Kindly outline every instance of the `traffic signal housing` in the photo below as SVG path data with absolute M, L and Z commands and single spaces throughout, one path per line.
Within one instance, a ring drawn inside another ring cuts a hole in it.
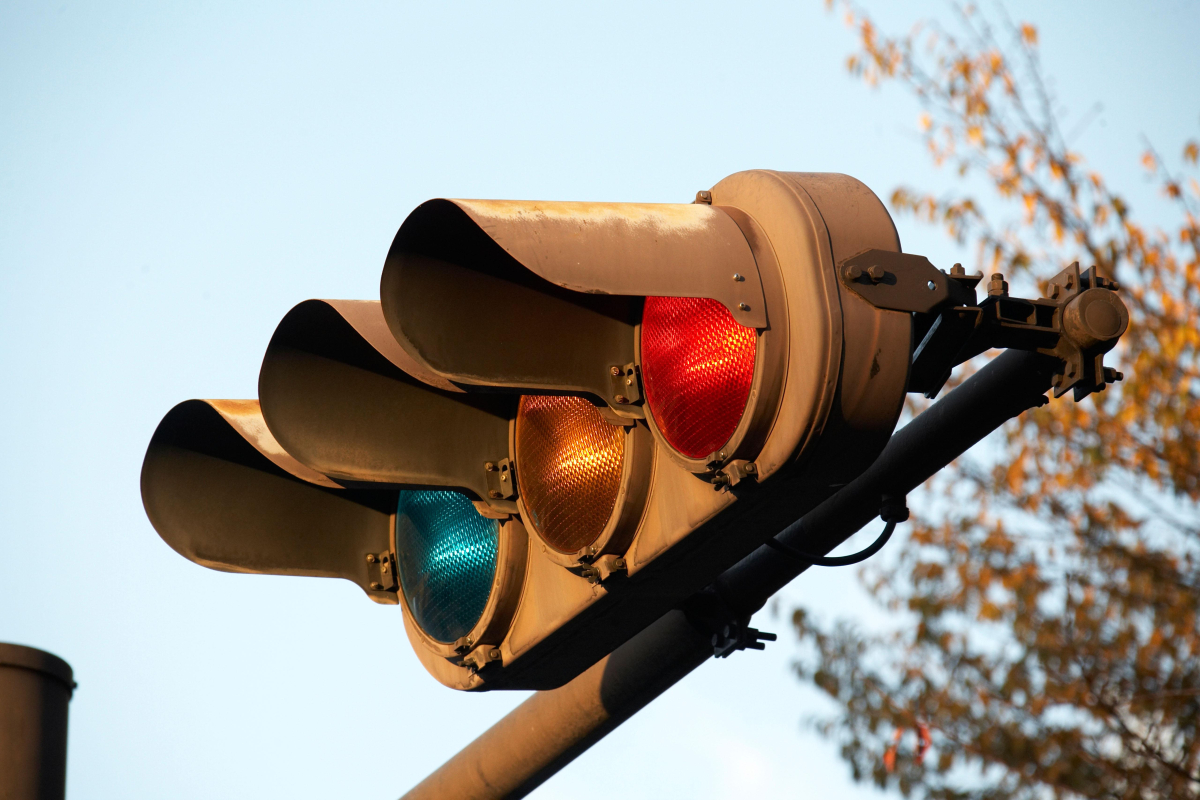
M 909 384 L 915 332 L 922 338 L 925 390 L 963 354 L 961 318 L 973 319 L 978 342 L 992 311 L 941 321 L 950 308 L 975 308 L 975 276 L 947 275 L 904 254 L 883 203 L 861 183 L 844 175 L 752 171 L 732 175 L 687 204 L 652 204 L 431 200 L 404 221 L 384 262 L 380 302 L 304 301 L 287 314 L 271 339 L 260 375 L 262 437 L 250 436 L 216 405 L 171 411 L 152 442 L 142 477 L 148 511 L 162 537 L 190 559 L 216 568 L 346 576 L 377 599 L 397 601 L 416 654 L 439 682 L 462 690 L 539 689 L 561 686 L 843 486 L 873 461 L 893 431 Z M 346 511 L 301 558 L 283 532 L 291 524 L 314 525 L 272 494 L 241 486 L 243 479 L 290 497 L 299 487 Z M 173 452 L 174 440 L 222 465 Z

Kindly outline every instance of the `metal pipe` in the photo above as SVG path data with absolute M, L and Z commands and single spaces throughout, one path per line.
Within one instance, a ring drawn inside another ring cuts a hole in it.
M 63 800 L 65 793 L 68 704 L 75 687 L 71 668 L 65 661 L 47 652 L 16 644 L 0 643 L 0 798 L 7 800 Z
M 404 800 L 457 798 L 465 800 L 524 797 L 680 679 L 713 656 L 710 636 L 699 630 L 678 610 L 669 612 L 562 688 L 537 692 L 467 746 L 405 795 Z
M 402 800 L 431 800 L 450 797 L 477 800 L 524 797 L 676 682 L 713 656 L 712 636 L 723 624 L 742 622 L 808 566 L 763 546 L 724 572 L 705 595 L 702 615 L 675 610 L 664 616 L 563 687 L 534 694 L 406 794 Z M 905 495 L 1008 420 L 1044 402 L 1057 362 L 1049 357 L 1008 350 L 896 433 L 870 468 L 777 536 L 783 543 L 825 554 L 878 515 L 883 495 Z

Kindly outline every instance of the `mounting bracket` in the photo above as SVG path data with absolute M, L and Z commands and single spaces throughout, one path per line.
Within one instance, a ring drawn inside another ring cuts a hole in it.
M 932 398 L 941 390 L 954 367 L 992 348 L 1006 348 L 1033 351 L 1058 358 L 1063 366 L 1052 383 L 1056 398 L 1073 388 L 1076 401 L 1123 377 L 1120 373 L 1103 365 L 1103 358 L 1129 326 L 1128 310 L 1117 295 L 1118 284 L 1099 275 L 1095 266 L 1081 272 L 1077 261 L 1049 281 L 1049 298 L 1027 299 L 1009 296 L 1008 284 L 998 272 L 991 277 L 984 300 L 977 300 L 975 288 L 983 274 L 968 275 L 957 263 L 948 275 L 920 256 L 871 249 L 845 261 L 839 270 L 845 286 L 878 308 L 912 312 L 917 345 L 913 351 L 908 390 Z

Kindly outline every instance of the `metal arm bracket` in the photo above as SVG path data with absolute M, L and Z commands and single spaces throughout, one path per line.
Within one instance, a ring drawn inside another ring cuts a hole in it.
M 1077 261 L 1048 282 L 1048 297 L 1035 299 L 1011 297 L 1002 275 L 993 275 L 983 301 L 976 301 L 975 288 L 983 274 L 969 275 L 957 263 L 949 274 L 936 269 L 924 257 L 872 249 L 845 261 L 841 270 L 843 285 L 877 307 L 912 312 L 917 345 L 913 352 L 908 389 L 934 398 L 947 381 L 954 367 L 990 349 L 1007 348 L 1037 352 L 1058 358 L 1063 365 L 1052 384 L 1056 398 L 1072 388 L 1076 402 L 1124 376 L 1103 364 L 1103 358 L 1128 327 L 1128 311 L 1117 295 L 1118 284 L 1099 275 L 1095 267 L 1081 272 Z

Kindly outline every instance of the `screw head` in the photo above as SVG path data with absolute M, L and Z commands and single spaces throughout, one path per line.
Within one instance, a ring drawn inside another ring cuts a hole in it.
M 370 584 L 370 588 L 377 591 L 382 589 L 382 585 L 378 582 L 373 582 Z
M 496 465 L 492 462 L 485 462 L 485 471 L 490 472 L 496 471 Z
M 629 402 L 628 398 L 623 395 L 619 394 L 614 396 L 614 400 L 619 404 L 628 404 Z
M 614 376 L 620 376 L 622 373 L 622 368 L 618 366 L 611 366 L 610 369 L 610 374 Z
M 375 563 L 377 560 L 377 556 L 374 554 L 366 554 L 366 561 L 369 563 Z
M 498 499 L 502 496 L 500 492 L 496 490 L 489 490 L 489 497 L 493 499 Z

